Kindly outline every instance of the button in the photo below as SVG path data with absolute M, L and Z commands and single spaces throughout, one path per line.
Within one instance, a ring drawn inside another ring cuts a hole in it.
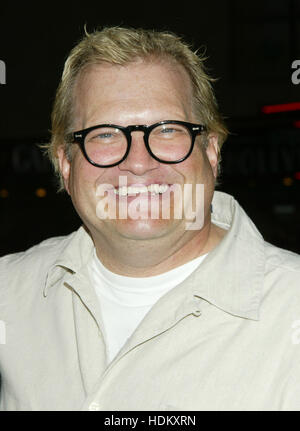
M 100 409 L 100 405 L 96 402 L 92 402 L 89 406 L 89 411 L 99 411 Z
M 193 315 L 197 317 L 201 315 L 201 310 L 195 310 L 193 313 Z

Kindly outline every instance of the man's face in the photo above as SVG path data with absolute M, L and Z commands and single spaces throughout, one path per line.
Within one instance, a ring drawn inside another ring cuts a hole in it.
M 126 180 L 128 186 L 137 185 L 165 184 L 169 186 L 176 184 L 183 188 L 185 184 L 193 184 L 193 199 L 195 199 L 195 184 L 204 184 L 204 202 L 205 224 L 210 221 L 210 203 L 213 195 L 215 178 L 217 171 L 217 136 L 210 135 L 207 151 L 200 143 L 201 138 L 197 137 L 192 154 L 185 161 L 175 164 L 166 164 L 158 162 L 148 153 L 143 140 L 143 131 L 132 132 L 132 142 L 129 156 L 119 165 L 109 168 L 99 168 L 92 165 L 86 160 L 78 146 L 74 144 L 74 155 L 70 163 L 61 149 L 59 153 L 60 166 L 67 190 L 79 215 L 94 237 L 103 237 L 110 241 L 129 239 L 142 240 L 165 238 L 169 237 L 173 242 L 184 234 L 186 229 L 186 219 L 176 219 L 172 216 L 175 204 L 173 193 L 169 194 L 170 210 L 171 218 L 163 219 L 161 213 L 162 200 L 166 198 L 168 192 L 153 197 L 150 192 L 123 198 L 116 194 L 116 206 L 128 206 L 138 197 L 149 202 L 147 214 L 141 214 L 142 218 L 110 219 L 100 219 L 96 209 L 99 202 L 99 185 L 110 184 L 117 188 L 121 177 Z M 165 120 L 177 120 L 198 123 L 192 111 L 192 91 L 189 77 L 181 66 L 163 62 L 145 62 L 139 61 L 125 66 L 97 64 L 89 68 L 78 81 L 75 90 L 75 112 L 74 131 L 102 124 L 113 124 L 122 126 L 135 125 L 148 125 Z M 150 199 L 156 199 L 160 206 L 159 218 L 150 217 Z

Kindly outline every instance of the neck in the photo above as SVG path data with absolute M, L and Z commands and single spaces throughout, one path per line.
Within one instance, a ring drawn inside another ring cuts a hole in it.
M 106 236 L 97 232 L 91 232 L 98 257 L 106 268 L 115 273 L 130 277 L 148 277 L 158 275 L 173 269 L 209 252 L 216 247 L 225 235 L 226 231 L 213 224 L 209 220 L 200 231 L 184 231 L 180 237 L 176 236 L 172 241 L 168 238 L 141 240 L 118 239 L 118 241 L 112 241 L 111 236 Z

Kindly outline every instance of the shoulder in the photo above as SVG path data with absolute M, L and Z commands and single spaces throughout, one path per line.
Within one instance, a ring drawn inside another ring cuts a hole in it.
M 267 272 L 272 271 L 276 271 L 281 272 L 287 274 L 291 273 L 291 276 L 300 276 L 300 255 L 291 251 L 280 248 L 273 245 L 265 241 L 266 270 Z
M 266 259 L 265 264 L 264 283 L 264 287 L 262 291 L 262 301 L 266 306 L 269 305 L 270 309 L 269 315 L 275 315 L 280 320 L 288 319 L 288 321 L 294 320 L 300 316 L 300 256 L 297 254 L 266 243 L 265 246 L 265 255 Z
M 59 252 L 63 250 L 68 241 L 74 234 L 74 231 L 72 234 L 64 236 L 60 236 L 47 239 L 38 244 L 33 246 L 25 251 L 6 255 L 0 258 L 0 272 L 8 273 L 11 269 L 14 273 L 16 269 L 20 269 L 25 266 L 34 264 L 34 266 L 41 264 L 45 262 L 50 266 L 52 261 L 56 259 Z
M 0 258 L 0 305 L 2 299 L 5 303 L 9 298 L 18 296 L 26 290 L 27 294 L 32 289 L 44 281 L 50 268 L 70 242 L 76 233 L 76 231 L 66 236 L 55 237 L 47 239 L 23 252 L 9 254 Z

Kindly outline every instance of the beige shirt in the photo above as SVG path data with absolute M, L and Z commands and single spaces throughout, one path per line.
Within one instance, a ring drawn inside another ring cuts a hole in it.
M 212 221 L 229 231 L 222 241 L 187 279 L 159 299 L 113 361 L 107 367 L 105 353 L 105 340 L 98 299 L 89 281 L 87 266 L 93 251 L 92 240 L 82 227 L 69 236 L 49 239 L 23 253 L 5 256 L 0 261 L 0 368 L 2 378 L 0 410 L 250 410 L 300 410 L 300 256 L 275 247 L 265 242 L 249 218 L 235 200 L 225 193 L 214 192 Z

